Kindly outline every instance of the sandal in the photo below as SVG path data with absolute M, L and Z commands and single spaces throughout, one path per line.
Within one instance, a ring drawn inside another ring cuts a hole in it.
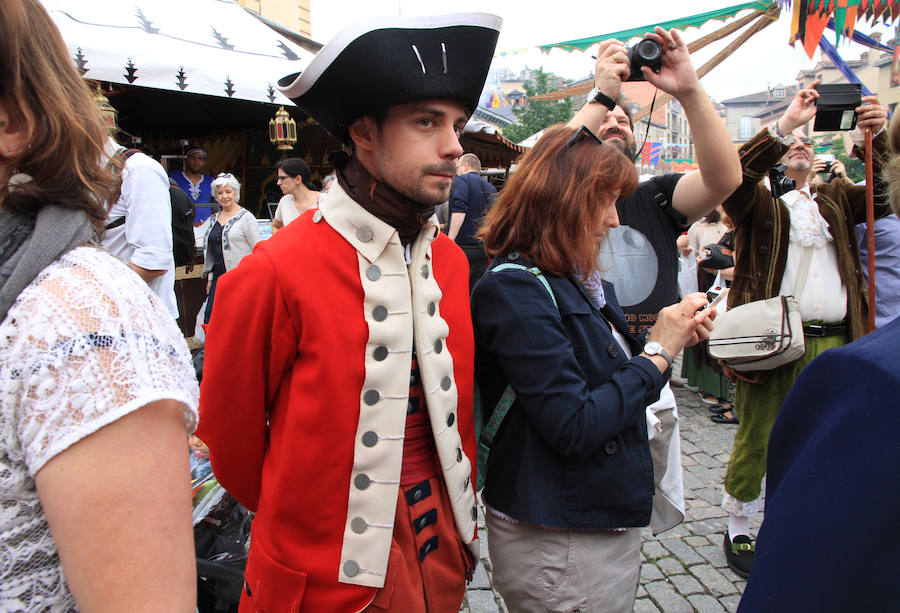
M 700 395 L 702 403 L 713 405 L 718 405 L 720 401 L 717 397 L 711 394 L 705 392 L 701 392 Z
M 736 417 L 732 415 L 729 410 L 722 414 L 715 414 L 710 416 L 710 418 L 714 423 L 727 424 L 738 424 L 739 422 Z

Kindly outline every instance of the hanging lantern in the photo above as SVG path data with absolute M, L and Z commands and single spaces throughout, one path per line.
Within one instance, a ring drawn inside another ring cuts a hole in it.
M 298 141 L 297 134 L 296 122 L 291 118 L 282 105 L 276 113 L 275 118 L 269 121 L 269 137 L 272 144 L 277 145 L 277 149 L 282 150 L 292 150 L 294 144 Z
M 104 124 L 107 130 L 110 135 L 115 135 L 118 130 L 117 123 L 117 110 L 110 104 L 108 99 L 102 92 L 98 84 L 94 97 L 95 104 L 100 108 Z

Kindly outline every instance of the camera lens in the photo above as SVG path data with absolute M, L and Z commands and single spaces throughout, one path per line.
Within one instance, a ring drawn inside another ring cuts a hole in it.
M 634 47 L 634 55 L 636 60 L 642 65 L 651 65 L 660 59 L 662 51 L 658 42 L 652 39 L 643 39 Z

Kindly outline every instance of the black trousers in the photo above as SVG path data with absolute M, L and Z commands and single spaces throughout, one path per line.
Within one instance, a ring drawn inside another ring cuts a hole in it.
M 488 258 L 486 253 L 482 244 L 476 245 L 460 245 L 469 262 L 470 270 L 470 278 L 469 283 L 470 293 L 477 282 L 484 274 L 488 265 Z

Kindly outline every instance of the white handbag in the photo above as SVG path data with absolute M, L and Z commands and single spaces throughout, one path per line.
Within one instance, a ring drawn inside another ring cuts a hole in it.
M 755 301 L 732 308 L 716 318 L 708 343 L 708 351 L 711 357 L 719 360 L 726 366 L 738 372 L 767 371 L 797 361 L 805 354 L 805 341 L 802 320 L 797 300 L 792 296 L 776 296 L 768 299 Z M 811 247 L 804 249 L 794 295 L 799 296 L 805 285 L 812 253 Z

